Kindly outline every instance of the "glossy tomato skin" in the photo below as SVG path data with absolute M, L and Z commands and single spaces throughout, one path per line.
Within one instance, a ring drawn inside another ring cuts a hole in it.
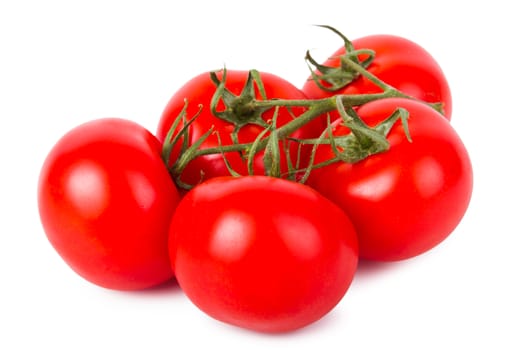
M 319 319 L 336 305 L 350 286 L 357 264 L 357 239 L 351 222 L 338 207 L 307 186 L 277 178 L 258 176 L 249 176 L 238 178 L 219 177 L 207 181 L 188 192 L 177 209 L 172 222 L 169 245 L 173 268 L 181 288 L 196 305 L 210 316 L 226 323 L 261 332 L 281 332 L 293 330 L 307 325 Z
M 456 227 L 466 212 L 471 196 L 473 185 L 472 166 L 466 149 L 460 138 L 445 118 L 425 104 L 410 100 L 397 98 L 377 101 L 364 105 L 357 113 L 368 125 L 374 125 L 388 116 L 398 107 L 406 108 L 410 114 L 408 122 L 412 143 L 407 140 L 400 122 L 396 124 L 387 137 L 391 145 L 389 151 L 371 156 L 364 160 L 354 164 L 339 162 L 312 172 L 308 184 L 316 189 L 343 209 L 354 223 L 359 238 L 360 256 L 365 259 L 380 261 L 392 261 L 410 258 L 427 251 L 443 241 Z M 322 145 L 318 151 L 319 160 L 331 158 L 333 153 L 330 146 Z M 344 134 L 349 132 L 345 126 L 337 125 L 333 134 Z
M 43 165 L 40 175 L 38 189 L 38 202 L 41 221 L 46 234 L 53 247 L 71 268 L 86 280 L 103 287 L 118 290 L 134 290 L 147 288 L 164 282 L 173 277 L 167 250 L 168 229 L 172 214 L 179 200 L 179 195 L 160 157 L 160 144 L 151 133 L 138 124 L 124 119 L 109 118 L 88 122 L 73 129 L 63 136 L 52 148 Z
M 450 121 L 452 113 L 452 98 L 449 84 L 444 73 L 436 60 L 421 46 L 405 38 L 397 36 L 380 34 L 367 36 L 351 41 L 356 49 L 370 49 L 375 51 L 375 58 L 367 70 L 386 83 L 406 94 L 423 101 L 431 103 L 439 102 L 443 103 L 444 116 Z M 377 93 L 382 91 L 373 83 L 367 79 L 360 77 L 342 89 L 332 93 L 320 89 L 313 80 L 308 79 L 301 90 L 310 98 L 321 98 L 330 96 L 334 94 L 360 94 Z M 331 67 L 341 66 L 339 58 L 346 50 L 342 47 L 322 64 Z
M 219 146 L 219 137 L 221 145 L 232 145 L 231 133 L 234 129 L 234 125 L 215 116 L 212 112 L 210 106 L 212 98 L 217 88 L 211 79 L 209 73 L 203 73 L 190 80 L 177 91 L 172 97 L 164 110 L 159 122 L 156 135 L 160 141 L 164 142 L 167 134 L 175 119 L 183 108 L 186 99 L 188 101 L 187 114 L 189 119 L 197 114 L 202 104 L 202 110 L 197 118 L 189 128 L 189 141 L 191 145 L 213 126 L 215 132 L 202 144 L 200 148 L 211 148 Z M 203 180 L 219 176 L 226 176 L 231 175 L 225 164 L 223 154 L 214 154 L 199 157 L 190 162 L 182 174 L 181 179 L 192 186 Z M 285 99 L 307 99 L 302 91 L 281 77 L 265 72 L 259 72 L 268 99 L 276 98 Z M 234 95 L 239 96 L 246 82 L 248 75 L 248 71 L 228 70 L 226 77 L 226 86 Z M 254 124 L 243 126 L 238 135 L 238 142 L 243 143 L 253 142 L 265 128 Z M 290 135 L 299 138 L 309 138 L 318 136 L 322 127 L 322 121 L 316 120 Z M 231 152 L 224 155 L 234 170 L 243 176 L 248 174 L 247 164 L 238 152 Z M 279 108 L 277 120 L 277 126 L 283 125 L 304 112 L 305 108 L 292 108 L 293 115 L 285 108 Z M 263 153 L 259 152 L 254 161 L 254 174 L 265 175 L 262 157 Z M 271 121 L 276 109 L 271 109 L 262 114 L 265 121 Z M 291 150 L 292 159 L 295 163 L 297 156 L 297 143 L 291 143 Z M 287 172 L 286 157 L 282 153 L 281 160 L 281 172 Z M 174 148 L 172 159 L 179 153 L 180 147 Z M 217 72 L 217 76 L 222 80 L 223 76 L 222 72 Z M 262 98 L 256 87 L 258 101 Z M 307 156 L 301 157 L 306 165 Z M 220 104 L 218 109 L 223 110 L 224 106 Z M 304 148 L 302 153 L 306 154 L 308 149 Z

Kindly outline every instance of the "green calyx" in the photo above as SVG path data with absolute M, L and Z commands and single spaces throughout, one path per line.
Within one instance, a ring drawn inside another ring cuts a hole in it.
M 217 88 L 211 102 L 211 111 L 217 117 L 234 125 L 234 130 L 232 134 L 232 139 L 237 142 L 238 131 L 244 126 L 250 124 L 254 124 L 264 128 L 268 127 L 268 123 L 262 117 L 263 113 L 272 108 L 272 106 L 260 106 L 256 104 L 256 86 L 259 93 L 264 100 L 267 98 L 263 83 L 257 70 L 250 70 L 244 87 L 239 96 L 234 94 L 226 88 L 227 74 L 226 68 L 223 69 L 222 81 L 220 80 L 215 72 L 211 72 L 210 76 Z M 224 110 L 218 110 L 218 106 L 221 99 L 224 105 Z
M 375 51 L 366 49 L 356 50 L 351 42 L 341 33 L 333 27 L 325 25 L 320 25 L 320 27 L 326 28 L 337 34 L 343 39 L 345 51 L 342 55 L 333 58 L 339 60 L 339 64 L 334 67 L 320 64 L 314 60 L 309 51 L 307 51 L 305 59 L 308 63 L 311 74 L 311 78 L 320 89 L 330 92 L 335 92 L 347 86 L 360 76 L 360 72 L 355 69 L 356 64 L 365 69 L 372 63 L 375 55 Z M 359 56 L 367 55 L 364 60 L 360 60 Z
M 373 127 L 368 126 L 357 114 L 353 108 L 345 108 L 343 100 L 344 96 L 334 96 L 335 100 L 336 108 L 342 119 L 341 124 L 351 131 L 344 135 L 340 136 L 333 135 L 333 126 L 329 125 L 319 138 L 304 140 L 295 140 L 297 143 L 315 145 L 313 150 L 308 168 L 302 170 L 304 173 L 303 182 L 311 171 L 311 170 L 331 164 L 337 161 L 348 163 L 356 163 L 365 159 L 373 155 L 388 151 L 390 147 L 387 137 L 397 121 L 400 120 L 402 124 L 408 141 L 412 142 L 408 126 L 408 120 L 409 114 L 407 110 L 402 108 L 398 108 L 388 117 Z M 334 157 L 321 163 L 314 163 L 315 153 L 318 147 L 323 144 L 331 146 Z
M 342 117 L 342 123 L 352 131 L 349 134 L 341 137 L 335 137 L 330 133 L 331 128 L 328 129 L 329 134 L 328 139 L 325 143 L 329 143 L 332 147 L 333 152 L 338 160 L 350 163 L 356 163 L 372 155 L 384 152 L 389 150 L 390 144 L 387 137 L 395 123 L 400 119 L 403 126 L 406 137 L 411 142 L 411 138 L 408 127 L 408 111 L 402 108 L 395 110 L 391 115 L 374 127 L 370 127 L 361 120 L 353 109 L 349 109 L 345 110 L 339 98 L 338 103 L 338 110 Z

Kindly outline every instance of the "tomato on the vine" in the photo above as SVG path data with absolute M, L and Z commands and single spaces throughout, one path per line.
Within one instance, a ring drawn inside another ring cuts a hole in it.
M 208 180 L 189 191 L 177 207 L 170 230 L 169 247 L 174 272 L 181 288 L 193 303 L 210 316 L 224 322 L 249 329 L 265 332 L 283 332 L 303 327 L 319 319 L 337 305 L 351 284 L 357 264 L 357 240 L 352 223 L 340 208 L 307 186 L 279 178 L 264 176 L 246 176 L 242 177 L 219 177 Z
M 408 126 L 412 142 L 408 140 L 400 121 L 396 122 L 387 137 L 391 147 L 388 151 L 373 155 L 354 164 L 338 161 L 328 166 L 313 170 L 307 183 L 341 207 L 354 223 L 359 240 L 360 256 L 365 259 L 388 261 L 410 258 L 431 249 L 446 238 L 456 228 L 466 211 L 472 194 L 473 176 L 469 156 L 461 140 L 448 121 L 428 105 L 409 99 L 395 98 L 375 101 L 362 106 L 357 113 L 367 125 L 373 126 L 385 119 L 400 106 L 409 112 Z M 330 145 L 320 145 L 316 155 L 318 161 L 334 158 L 334 151 Z M 349 134 L 349 130 L 339 121 L 335 122 L 333 135 Z
M 88 281 L 109 289 L 132 290 L 148 288 L 173 278 L 167 249 L 168 231 L 173 212 L 179 200 L 178 192 L 160 156 L 161 146 L 157 139 L 148 131 L 138 124 L 124 119 L 109 118 L 96 120 L 81 125 L 66 133 L 52 148 L 43 165 L 40 175 L 38 189 L 38 204 L 42 224 L 49 241 L 66 263 L 76 272 Z
M 402 92 L 416 99 L 429 103 L 441 103 L 445 118 L 450 120 L 452 112 L 452 99 L 449 84 L 440 66 L 430 53 L 414 42 L 402 37 L 391 35 L 371 35 L 350 41 L 355 50 L 369 49 L 375 52 L 373 60 L 367 69 L 379 79 Z M 360 76 L 351 83 L 336 91 L 326 91 L 320 88 L 312 78 L 308 79 L 302 89 L 308 97 L 314 99 L 326 97 L 336 94 L 363 94 L 378 93 L 382 90 L 370 80 Z M 342 46 L 321 65 L 329 67 L 341 67 L 341 55 L 345 54 L 346 47 Z M 358 56 L 360 60 L 365 60 L 368 56 L 364 54 Z M 326 82 L 321 81 L 322 85 L 327 86 Z
M 234 123 L 222 119 L 216 116 L 212 110 L 211 103 L 217 87 L 210 77 L 210 73 L 203 73 L 193 78 L 180 88 L 172 97 L 164 110 L 158 125 L 156 134 L 160 141 L 164 142 L 174 121 L 185 106 L 185 100 L 188 104 L 186 111 L 188 119 L 198 114 L 197 118 L 189 125 L 187 141 L 192 145 L 212 128 L 214 132 L 201 144 L 200 148 L 215 148 L 220 145 L 225 146 L 233 144 L 232 134 L 235 128 Z M 198 157 L 189 162 L 181 175 L 182 182 L 192 185 L 213 177 L 230 175 L 225 159 L 234 171 L 242 175 L 248 174 L 246 155 L 239 152 L 229 152 L 223 154 L 217 153 Z M 248 123 L 240 128 L 238 135 L 238 143 L 252 143 L 269 125 L 277 112 L 276 127 L 284 125 L 306 110 L 300 107 L 276 109 L 272 108 L 261 113 L 258 119 L 257 114 L 261 111 L 251 111 L 243 105 L 244 111 L 236 110 L 237 116 L 240 121 L 249 119 L 263 122 L 258 124 Z M 296 87 L 281 77 L 269 73 L 259 72 L 267 99 L 306 99 L 305 95 Z M 224 87 L 236 96 L 241 96 L 248 78 L 249 71 L 227 70 Z M 318 136 L 321 122 L 316 120 L 294 132 L 290 136 L 300 138 L 306 138 Z M 265 175 L 265 169 L 263 161 L 263 151 L 254 156 L 253 169 L 253 175 Z M 297 143 L 290 143 L 289 153 L 292 164 L 297 164 L 298 156 Z M 287 158 L 284 153 L 282 143 L 281 146 L 280 168 L 282 173 L 288 172 Z M 181 146 L 179 141 L 175 146 L 171 159 L 173 161 L 178 154 Z M 263 99 L 260 89 L 257 86 L 254 90 L 256 100 Z M 222 80 L 224 76 L 224 71 L 216 72 L 218 79 Z M 299 159 L 303 166 L 308 160 L 306 156 Z M 222 99 L 218 105 L 220 111 L 225 109 Z M 301 155 L 307 154 L 306 149 L 302 149 Z

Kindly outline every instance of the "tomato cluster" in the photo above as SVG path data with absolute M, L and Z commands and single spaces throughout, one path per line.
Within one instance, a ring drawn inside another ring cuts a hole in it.
M 38 202 L 42 224 L 49 241 L 67 264 L 83 278 L 102 287 L 118 290 L 135 290 L 153 287 L 174 278 L 192 302 L 211 317 L 240 327 L 265 332 L 283 332 L 303 327 L 323 317 L 343 298 L 351 284 L 360 259 L 391 261 L 411 258 L 428 251 L 445 239 L 457 226 L 468 208 L 473 186 L 472 169 L 467 150 L 451 124 L 451 95 L 445 76 L 432 56 L 418 45 L 406 39 L 388 35 L 376 35 L 350 41 L 336 31 L 344 40 L 344 46 L 321 65 L 308 54 L 312 74 L 301 89 L 269 72 L 224 71 L 198 75 L 176 91 L 160 118 L 156 135 L 127 119 L 98 119 L 76 127 L 61 138 L 51 150 L 42 167 L 38 189 Z

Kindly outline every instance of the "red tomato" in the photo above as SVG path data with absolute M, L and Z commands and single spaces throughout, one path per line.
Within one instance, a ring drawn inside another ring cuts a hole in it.
M 403 107 L 410 113 L 408 122 L 412 143 L 408 141 L 400 121 L 396 123 L 387 138 L 391 145 L 388 151 L 374 155 L 354 164 L 339 162 L 313 171 L 307 183 L 341 207 L 354 223 L 359 239 L 361 257 L 366 259 L 388 261 L 410 258 L 431 249 L 447 237 L 460 222 L 469 204 L 473 185 L 472 169 L 468 154 L 461 140 L 448 121 L 433 109 L 420 102 L 396 98 L 372 102 L 361 107 L 357 113 L 368 125 L 372 126 L 385 119 L 398 107 Z M 321 145 L 317 152 L 318 160 L 333 158 L 331 145 Z M 348 129 L 340 124 L 335 127 L 334 135 L 348 134 Z
M 100 119 L 76 127 L 61 138 L 52 149 L 44 162 L 39 179 L 38 200 L 40 215 L 44 230 L 51 244 L 70 267 L 86 280 L 103 287 L 120 290 L 131 290 L 148 288 L 173 278 L 167 248 L 168 230 L 172 214 L 179 200 L 178 193 L 160 157 L 160 144 L 152 134 L 138 124 L 122 119 Z
M 247 176 L 238 178 L 220 177 L 209 180 L 197 186 L 186 194 L 175 212 L 170 232 L 169 247 L 174 271 L 181 288 L 196 305 L 211 317 L 230 324 L 262 332 L 282 332 L 299 328 L 318 320 L 337 304 L 350 286 L 357 264 L 357 239 L 351 222 L 342 210 L 312 189 L 304 185 L 277 178 L 262 176 Z
M 195 142 L 213 126 L 220 139 L 221 145 L 232 145 L 231 133 L 234 129 L 234 125 L 215 116 L 212 112 L 210 106 L 212 98 L 217 88 L 210 78 L 209 73 L 204 73 L 192 79 L 176 92 L 167 105 L 158 124 L 157 136 L 163 143 L 172 124 L 183 108 L 185 99 L 189 102 L 187 110 L 188 117 L 194 116 L 202 104 L 202 111 L 189 128 L 189 139 L 190 145 Z M 199 157 L 190 162 L 183 172 L 181 180 L 193 186 L 202 180 L 214 177 L 230 175 L 222 154 L 213 154 Z M 306 99 L 305 95 L 297 88 L 287 81 L 277 76 L 264 72 L 260 72 L 261 79 L 268 99 L 276 98 L 285 99 Z M 248 76 L 248 71 L 240 71 L 228 70 L 226 78 L 226 88 L 236 95 L 240 95 Z M 253 142 L 264 129 L 262 126 L 251 124 L 242 127 L 238 135 L 239 144 Z M 234 170 L 243 175 L 249 174 L 246 161 L 238 152 L 231 152 L 224 155 Z M 291 134 L 291 136 L 301 138 L 309 138 L 318 136 L 323 122 L 317 120 Z M 293 115 L 285 107 L 278 110 L 277 127 L 285 124 L 306 110 L 302 108 L 292 108 Z M 259 152 L 255 157 L 254 166 L 254 174 L 264 175 L 263 152 Z M 219 146 L 219 140 L 216 134 L 211 134 L 199 148 L 213 148 Z M 271 121 L 276 109 L 273 108 L 263 113 L 262 117 L 264 121 Z M 295 164 L 297 158 L 297 143 L 291 143 L 291 152 L 292 160 Z M 286 157 L 282 154 L 280 161 L 282 173 L 287 171 Z M 177 154 L 180 147 L 175 147 L 173 154 Z M 222 79 L 222 72 L 218 72 L 218 78 Z M 261 94 L 257 91 L 257 99 L 261 99 Z M 304 160 L 303 165 L 308 161 L 305 155 Z M 308 151 L 303 149 L 304 155 Z
M 409 40 L 401 37 L 390 35 L 372 35 L 351 41 L 355 49 L 370 49 L 375 51 L 375 58 L 367 70 L 384 82 L 394 87 L 402 92 L 415 98 L 429 103 L 442 102 L 445 116 L 450 121 L 452 110 L 452 99 L 449 85 L 442 70 L 436 61 L 424 48 Z M 312 79 L 307 80 L 302 90 L 309 98 L 316 99 L 330 96 L 334 94 L 365 94 L 382 92 L 379 88 L 367 78 L 359 77 L 353 82 L 340 90 L 332 93 L 320 89 Z M 345 48 L 341 46 L 323 65 L 334 67 L 340 66 L 340 56 L 345 53 Z

